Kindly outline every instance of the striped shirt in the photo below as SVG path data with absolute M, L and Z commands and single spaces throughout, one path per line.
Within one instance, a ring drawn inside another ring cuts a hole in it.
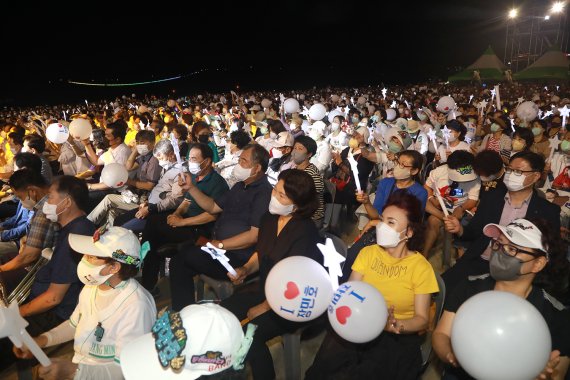
M 323 178 L 318 169 L 314 164 L 311 163 L 303 170 L 311 176 L 314 182 L 317 193 L 318 203 L 318 207 L 312 217 L 313 220 L 318 220 L 324 218 L 324 183 Z

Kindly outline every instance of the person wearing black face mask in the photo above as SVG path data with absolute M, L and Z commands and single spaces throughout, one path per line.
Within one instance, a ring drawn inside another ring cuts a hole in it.
M 544 160 L 541 156 L 529 151 L 518 153 L 511 158 L 509 164 L 504 169 L 503 181 L 504 187 L 497 187 L 496 191 L 488 193 L 481 201 L 474 216 L 467 225 L 462 226 L 456 217 L 450 216 L 444 219 L 445 229 L 464 240 L 469 242 L 469 246 L 464 255 L 458 259 L 455 265 L 441 275 L 448 289 L 452 289 L 464 279 L 470 276 L 488 273 L 489 269 L 489 261 L 491 250 L 489 238 L 482 233 L 483 227 L 490 223 L 505 225 L 518 218 L 534 218 L 541 217 L 548 221 L 554 230 L 559 231 L 560 227 L 560 207 L 540 197 L 534 189 L 534 185 L 540 178 L 545 165 Z
M 220 160 L 217 148 L 214 142 L 209 140 L 211 134 L 209 125 L 202 121 L 198 121 L 200 122 L 195 123 L 193 127 L 192 132 L 193 140 L 201 143 L 206 144 L 212 149 L 213 153 L 213 162 L 216 163 L 220 161 Z
M 509 292 L 527 300 L 542 314 L 549 328 L 552 339 L 552 354 L 540 378 L 563 379 L 570 363 L 570 326 L 568 322 L 570 314 L 554 296 L 558 296 L 558 285 L 567 280 L 570 266 L 564 255 L 559 239 L 543 220 L 538 219 L 533 222 L 523 219 L 517 219 L 507 225 L 487 224 L 482 231 L 486 236 L 492 239 L 490 265 L 490 273 L 463 281 L 446 299 L 443 314 L 434 332 L 432 340 L 433 348 L 441 360 L 447 365 L 445 378 L 462 379 L 472 379 L 461 367 L 454 354 L 451 339 L 451 329 L 457 310 L 469 298 L 479 293 L 491 290 Z

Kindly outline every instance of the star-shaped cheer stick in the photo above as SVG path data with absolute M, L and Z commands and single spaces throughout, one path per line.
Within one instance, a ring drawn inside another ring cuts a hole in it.
M 554 137 L 549 139 L 550 154 L 549 155 L 548 161 L 552 161 L 551 160 L 556 149 L 557 149 L 561 142 L 558 137 L 558 135 L 557 133 Z
M 359 193 L 363 191 L 362 190 L 360 182 L 358 175 L 359 173 L 357 165 L 357 161 L 354 159 L 353 155 L 349 152 L 347 157 L 354 177 L 356 186 Z
M 437 152 L 436 136 L 436 132 L 434 129 L 430 129 L 428 133 L 427 132 L 428 137 L 432 143 L 434 148 L 434 151 Z
M 225 269 L 235 277 L 237 277 L 237 273 L 233 267 L 229 263 L 229 258 L 225 255 L 226 251 L 222 249 L 215 247 L 209 242 L 205 246 L 201 246 L 201 250 L 211 255 L 212 259 L 217 260 L 223 265 Z
M 475 95 L 470 95 L 468 104 L 470 104 L 474 96 Z
M 434 194 L 436 197 L 445 216 L 447 217 L 449 216 L 449 212 L 446 207 L 445 203 L 438 188 L 436 183 L 434 182 L 433 188 L 434 192 Z
M 525 100 L 524 97 L 519 97 L 517 100 L 517 105 L 520 105 Z
M 442 133 L 445 140 L 446 146 L 446 147 L 449 151 L 449 139 L 451 131 L 450 128 L 449 130 L 445 124 L 443 130 L 442 128 Z
M 553 113 L 551 110 L 549 110 L 545 112 L 543 118 L 541 119 L 544 119 L 554 114 Z
M 560 116 L 562 116 L 562 128 L 565 129 L 566 127 L 566 121 L 568 116 L 570 116 L 570 107 L 569 109 L 567 105 L 564 105 L 564 107 L 558 109 L 560 113 Z
M 338 253 L 335 247 L 331 238 L 326 238 L 325 244 L 317 243 L 317 246 L 323 255 L 324 261 L 323 265 L 328 268 L 329 275 L 333 289 L 334 291 L 339 287 L 339 283 L 338 278 L 342 276 L 342 270 L 341 265 L 346 259 L 345 257 Z
M 387 89 L 385 88 L 384 87 L 381 91 L 384 99 L 386 99 Z
M 390 107 L 391 108 L 395 108 L 397 105 L 396 101 L 394 99 Z
M 28 324 L 28 322 L 22 318 L 19 311 L 18 302 L 14 301 L 7 307 L 4 305 L 0 305 L 0 337 L 8 337 L 16 347 L 20 348 L 24 345 L 29 349 L 42 366 L 46 367 L 51 365 L 51 361 L 28 333 L 25 328 Z

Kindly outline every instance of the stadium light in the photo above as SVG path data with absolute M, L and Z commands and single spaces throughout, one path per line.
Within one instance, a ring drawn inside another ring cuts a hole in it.
M 556 14 L 556 13 L 560 13 L 564 10 L 565 4 L 563 1 L 559 1 L 554 3 L 551 9 L 551 13 Z
M 544 20 L 548 21 L 550 19 L 550 15 L 546 15 L 544 18 Z
M 510 10 L 508 14 L 509 19 L 513 19 L 517 17 L 518 13 L 518 10 L 513 8 L 513 9 Z

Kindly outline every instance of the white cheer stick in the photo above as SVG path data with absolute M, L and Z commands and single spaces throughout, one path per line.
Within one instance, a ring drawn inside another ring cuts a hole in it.
M 427 132 L 428 137 L 432 143 L 434 148 L 434 150 L 437 154 L 438 148 L 437 150 L 436 137 L 436 133 L 434 129 L 430 129 L 428 133 Z
M 235 277 L 238 275 L 234 268 L 229 264 L 229 258 L 225 254 L 226 250 L 221 249 L 214 247 L 209 241 L 206 245 L 201 247 L 202 250 L 207 253 L 214 259 L 219 261 L 223 265 L 225 269 Z
M 185 184 L 185 178 L 183 174 L 183 170 L 182 166 L 183 162 L 180 155 L 180 151 L 179 147 L 178 140 L 175 138 L 173 133 L 171 133 L 171 142 L 177 161 L 179 168 L 179 176 L 183 184 L 184 182 Z
M 317 243 L 317 246 L 323 255 L 323 265 L 328 268 L 329 275 L 333 289 L 334 291 L 339 287 L 339 283 L 338 278 L 342 276 L 342 269 L 340 264 L 346 260 L 346 258 L 337 252 L 337 251 L 331 238 L 326 238 L 325 244 Z
M 558 147 L 561 142 L 558 137 L 558 135 L 553 136 L 555 137 L 549 139 L 549 143 L 550 151 L 549 157 L 547 161 L 549 162 L 551 161 L 555 151 Z
M 357 167 L 357 163 L 356 161 L 350 152 L 349 152 L 347 156 L 355 181 L 356 186 L 358 192 L 362 192 L 360 181 L 358 176 L 359 172 Z
M 51 365 L 51 361 L 28 333 L 25 328 L 29 323 L 24 319 L 20 315 L 18 303 L 14 301 L 7 307 L 3 305 L 0 306 L 0 337 L 8 337 L 16 347 L 20 348 L 25 345 L 44 368 Z
M 440 193 L 438 188 L 437 187 L 437 186 L 434 182 L 434 189 L 433 187 L 434 193 L 434 194 L 438 200 L 442 209 L 442 211 L 447 218 L 449 216 L 449 212 L 446 207 L 443 198 Z

